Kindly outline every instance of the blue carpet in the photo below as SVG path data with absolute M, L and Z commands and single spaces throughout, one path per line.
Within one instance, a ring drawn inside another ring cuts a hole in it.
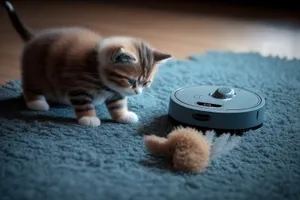
M 280 59 L 275 57 L 262 57 L 258 54 L 238 54 L 227 52 L 212 52 L 204 55 L 193 55 L 189 61 L 172 60 L 162 65 L 152 87 L 142 95 L 128 99 L 130 106 L 140 117 L 140 123 L 133 125 L 117 124 L 110 121 L 104 106 L 97 107 L 102 119 L 102 125 L 97 128 L 82 127 L 76 124 L 71 109 L 63 107 L 54 107 L 48 112 L 33 112 L 26 109 L 20 97 L 20 81 L 13 81 L 0 88 L 0 199 L 53 200 L 99 200 L 190 199 L 273 199 L 300 199 L 300 61 Z M 261 92 L 266 98 L 265 125 L 260 130 L 246 132 L 239 146 L 230 153 L 213 161 L 204 173 L 195 175 L 171 172 L 165 164 L 147 154 L 142 139 L 142 135 L 151 133 L 166 134 L 172 127 L 165 116 L 167 114 L 169 95 L 174 89 L 195 84 L 231 85 Z

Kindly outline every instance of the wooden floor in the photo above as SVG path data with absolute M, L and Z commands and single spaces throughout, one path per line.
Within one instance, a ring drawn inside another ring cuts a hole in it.
M 212 50 L 228 50 L 238 52 L 256 51 L 264 55 L 273 55 L 286 56 L 290 58 L 295 57 L 300 57 L 300 26 L 297 20 L 293 19 L 289 20 L 281 20 L 277 17 L 273 17 L 267 19 L 263 17 L 247 18 L 217 15 L 191 13 L 187 12 L 176 12 L 143 8 L 126 7 L 92 3 L 66 2 L 62 3 L 41 1 L 28 2 L 22 1 L 13 1 L 17 10 L 23 21 L 31 27 L 37 30 L 50 27 L 79 25 L 88 27 L 100 32 L 104 35 L 128 35 L 140 37 L 145 39 L 157 48 L 170 53 L 179 58 L 186 58 L 189 54 L 202 53 Z M 0 14 L 0 85 L 12 79 L 19 78 L 19 58 L 21 50 L 23 44 L 13 29 L 3 9 L 1 9 Z

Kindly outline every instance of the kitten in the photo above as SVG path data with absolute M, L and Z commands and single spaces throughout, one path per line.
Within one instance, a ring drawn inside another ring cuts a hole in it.
M 95 108 L 96 104 L 105 104 L 113 120 L 122 123 L 134 123 L 138 121 L 138 116 L 133 112 L 128 109 L 126 97 L 142 93 L 144 88 L 149 87 L 158 69 L 158 63 L 170 58 L 171 55 L 159 51 L 152 48 L 143 40 L 131 37 L 114 36 L 105 38 L 93 31 L 85 28 L 77 27 L 50 29 L 44 30 L 37 33 L 32 32 L 22 23 L 10 2 L 6 0 L 4 4 L 13 26 L 25 43 L 21 58 L 21 70 L 22 88 L 25 101 L 28 108 L 34 110 L 45 111 L 49 109 L 49 103 L 53 102 L 65 104 L 72 106 L 79 124 L 89 126 L 99 126 L 101 123 L 96 113 Z

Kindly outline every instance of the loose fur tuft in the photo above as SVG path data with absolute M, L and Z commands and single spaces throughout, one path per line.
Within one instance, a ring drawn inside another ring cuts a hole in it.
M 197 131 L 191 128 L 184 128 L 178 127 L 171 132 L 166 138 L 159 137 L 153 135 L 144 137 L 144 141 L 148 150 L 152 154 L 156 156 L 161 156 L 171 160 L 174 168 L 178 170 L 193 172 L 201 172 L 205 169 L 209 162 L 210 148 L 209 143 L 205 140 L 204 136 Z
M 144 142 L 147 149 L 153 156 L 163 157 L 171 161 L 173 166 L 176 170 L 188 172 L 197 173 L 203 172 L 212 160 L 220 156 L 227 153 L 239 144 L 240 137 L 232 137 L 232 140 L 228 140 L 231 136 L 228 134 L 224 134 L 218 138 L 215 135 L 214 131 L 207 131 L 205 135 L 202 132 L 192 128 L 177 127 L 171 132 L 167 136 L 167 138 L 155 136 L 156 135 L 144 136 Z M 219 151 L 224 150 L 224 153 Z

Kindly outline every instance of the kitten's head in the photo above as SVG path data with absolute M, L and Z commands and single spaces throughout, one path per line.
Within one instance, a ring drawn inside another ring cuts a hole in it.
M 158 65 L 160 62 L 165 60 L 171 57 L 171 55 L 161 52 L 152 48 L 148 44 L 141 40 L 133 38 L 127 37 L 111 37 L 103 40 L 98 46 L 101 77 L 104 82 L 107 86 L 123 95 L 128 96 L 134 95 L 142 93 L 143 89 L 150 86 L 153 79 L 157 71 Z

